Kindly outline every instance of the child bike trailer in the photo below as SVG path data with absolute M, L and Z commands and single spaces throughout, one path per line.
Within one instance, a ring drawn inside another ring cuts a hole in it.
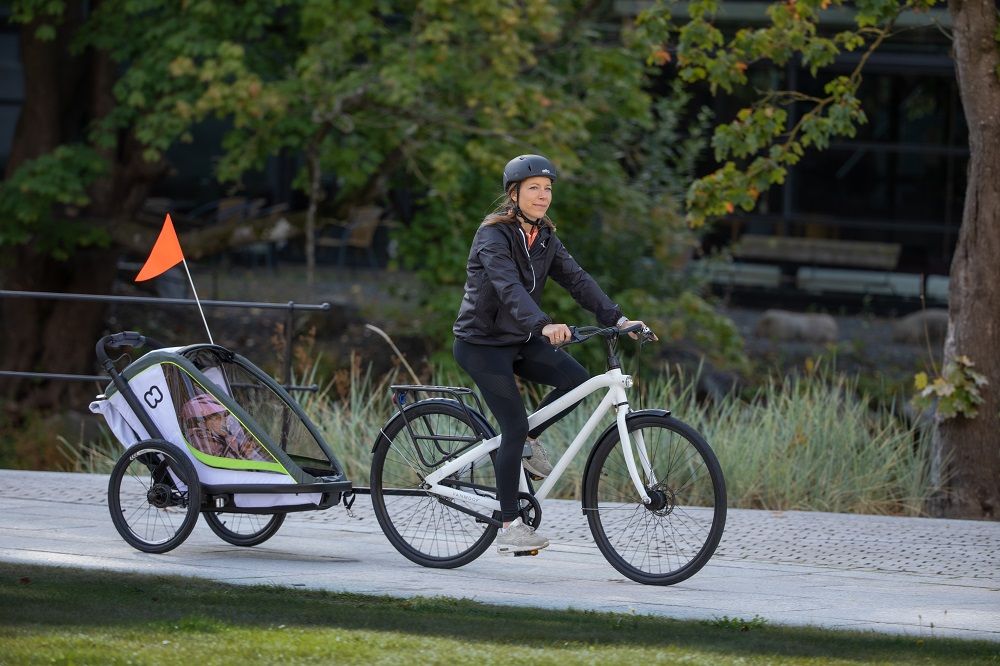
M 190 535 L 200 513 L 214 533 L 232 545 L 249 546 L 260 544 L 275 534 L 289 512 L 330 508 L 351 492 L 352 485 L 319 431 L 281 385 L 245 358 L 219 345 L 203 344 L 167 348 L 133 331 L 104 336 L 97 344 L 97 357 L 112 379 L 104 393 L 89 405 L 92 412 L 102 414 L 112 432 L 125 449 L 111 473 L 107 499 L 113 523 L 125 542 L 144 552 L 163 553 L 180 545 Z M 154 348 L 119 371 L 106 350 L 127 347 L 137 349 L 147 345 Z

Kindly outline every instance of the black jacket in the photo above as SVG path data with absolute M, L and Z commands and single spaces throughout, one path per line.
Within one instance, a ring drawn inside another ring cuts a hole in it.
M 622 314 L 621 310 L 577 263 L 551 229 L 543 226 L 529 252 L 526 237 L 519 224 L 502 222 L 480 226 L 473 240 L 468 260 L 465 291 L 453 332 L 458 339 L 471 343 L 497 346 L 523 343 L 552 321 L 540 308 L 543 287 L 549 276 L 566 289 L 581 306 L 594 313 L 601 325 L 613 325 Z

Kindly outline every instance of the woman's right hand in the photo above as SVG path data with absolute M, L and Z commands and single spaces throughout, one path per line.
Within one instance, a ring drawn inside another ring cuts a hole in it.
M 546 324 L 540 333 L 547 338 L 552 345 L 559 345 L 570 341 L 572 334 L 568 326 L 564 324 Z

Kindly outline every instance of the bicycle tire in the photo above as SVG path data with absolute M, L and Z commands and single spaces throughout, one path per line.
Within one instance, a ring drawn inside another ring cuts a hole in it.
M 274 514 L 256 514 L 232 512 L 207 512 L 203 513 L 204 520 L 215 534 L 221 539 L 235 546 L 248 547 L 259 545 L 272 537 L 283 524 L 286 514 L 282 513 Z
M 471 562 L 482 554 L 494 540 L 498 528 L 473 516 L 443 504 L 435 496 L 418 492 L 425 476 L 443 463 L 452 452 L 470 446 L 463 442 L 415 442 L 406 426 L 407 420 L 416 434 L 476 437 L 476 427 L 467 411 L 454 400 L 431 399 L 415 403 L 406 409 L 406 419 L 398 415 L 384 427 L 374 451 L 370 477 L 371 500 L 378 522 L 389 541 L 402 555 L 422 566 L 436 568 L 455 568 Z M 449 478 L 490 487 L 479 492 L 495 498 L 495 473 L 492 452 L 487 463 L 477 462 Z M 408 495 L 393 495 L 393 491 L 413 493 Z M 499 511 L 493 513 L 493 519 L 499 519 Z
M 583 504 L 595 542 L 609 563 L 622 574 L 639 583 L 655 585 L 672 585 L 687 579 L 699 571 L 714 554 L 723 533 L 726 517 L 726 490 L 722 470 L 714 453 L 704 438 L 689 426 L 662 412 L 631 414 L 626 424 L 635 453 L 635 433 L 641 430 L 656 481 L 653 485 L 646 478 L 647 492 L 654 501 L 646 506 L 639 499 L 626 467 L 617 428 L 612 428 L 597 446 L 586 469 Z M 641 477 L 645 477 L 637 455 L 636 462 Z
M 108 504 L 113 524 L 125 541 L 138 550 L 150 553 L 163 553 L 174 549 L 186 539 L 194 528 L 200 511 L 201 487 L 192 462 L 175 446 L 164 441 L 148 440 L 136 444 L 129 448 L 116 463 L 109 480 L 108 493 Z

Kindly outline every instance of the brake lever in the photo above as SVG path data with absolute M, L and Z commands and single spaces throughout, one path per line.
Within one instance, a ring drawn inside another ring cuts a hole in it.
M 588 338 L 583 337 L 579 334 L 576 326 L 568 326 L 571 333 L 570 339 L 566 342 L 555 345 L 555 349 L 561 349 L 569 345 L 579 343 L 584 341 Z

